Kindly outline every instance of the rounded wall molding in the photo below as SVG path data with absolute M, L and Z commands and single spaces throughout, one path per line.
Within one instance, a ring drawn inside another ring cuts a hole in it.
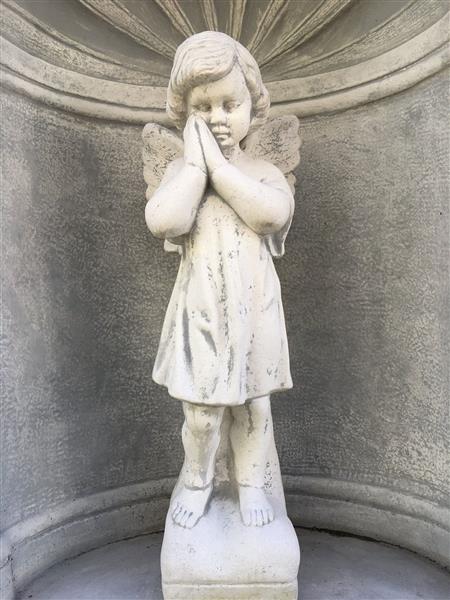
M 450 8 L 440 3 L 399 0 L 388 15 L 364 15 L 367 21 L 366 30 L 353 34 L 350 25 L 358 16 L 359 4 L 349 0 L 327 0 L 308 13 L 296 14 L 302 5 L 281 0 L 269 2 L 265 10 L 253 16 L 245 2 L 235 3 L 199 2 L 197 11 L 204 21 L 198 22 L 197 14 L 189 14 L 188 6 L 181 2 L 166 3 L 155 0 L 139 12 L 139 5 L 121 0 L 80 0 L 70 3 L 91 26 L 91 37 L 108 27 L 109 41 L 100 52 L 94 39 L 81 39 L 78 31 L 62 31 L 64 22 L 52 22 L 51 13 L 36 14 L 36 5 L 22 0 L 5 0 L 2 7 L 3 30 L 1 63 L 3 85 L 53 107 L 87 116 L 141 124 L 151 121 L 170 125 L 165 110 L 166 89 L 173 54 L 178 43 L 196 31 L 209 28 L 225 31 L 246 44 L 259 60 L 272 102 L 272 115 L 293 114 L 300 117 L 339 111 L 403 91 L 444 68 L 450 63 Z M 165 37 L 155 33 L 155 22 L 167 29 Z M 339 33 L 330 47 L 329 34 L 333 29 Z M 221 13 L 225 4 L 231 12 L 224 17 Z M 299 23 L 292 29 L 293 18 Z M 120 46 L 120 57 L 115 47 Z
M 1 570 L 2 581 L 6 582 L 3 600 L 13 599 L 15 593 L 53 564 L 109 543 L 162 530 L 175 479 L 167 478 L 114 489 L 62 504 L 47 512 L 18 523 L 3 533 L 1 540 L 2 551 Z M 409 495 L 386 488 L 320 477 L 284 476 L 284 484 L 289 515 L 295 526 L 340 531 L 363 536 L 400 546 L 421 554 L 449 568 L 450 514 L 449 509 Z

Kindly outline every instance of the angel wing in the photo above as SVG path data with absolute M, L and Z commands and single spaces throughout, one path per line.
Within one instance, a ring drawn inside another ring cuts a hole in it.
M 278 167 L 284 175 L 294 195 L 296 178 L 293 171 L 300 164 L 300 152 L 301 140 L 299 134 L 299 120 L 293 115 L 287 115 L 271 119 L 249 136 L 245 141 L 245 151 L 255 158 L 264 159 Z M 284 243 L 292 221 L 294 206 L 292 205 L 290 218 L 281 231 L 265 236 L 266 243 L 273 257 L 281 257 L 284 253 Z
M 269 120 L 245 139 L 245 151 L 255 158 L 261 158 L 277 166 L 285 176 L 294 194 L 296 177 L 293 172 L 300 162 L 300 155 L 299 151 L 301 143 L 298 131 L 299 127 L 298 119 L 293 115 L 277 117 Z M 148 199 L 154 194 L 162 179 L 169 163 L 183 154 L 183 140 L 167 128 L 155 123 L 148 123 L 144 128 L 142 135 L 144 144 L 143 148 L 144 178 L 147 185 L 146 197 Z M 272 254 L 277 257 L 284 255 L 284 241 L 291 223 L 291 218 L 285 228 L 280 232 L 267 236 L 267 241 Z M 180 252 L 180 246 L 166 240 L 164 244 L 165 250 L 171 252 Z
M 252 157 L 264 159 L 274 164 L 283 172 L 293 191 L 296 179 L 293 172 L 300 162 L 300 155 L 299 151 L 301 144 L 298 119 L 293 115 L 287 115 L 274 118 L 269 120 L 257 130 L 248 136 L 245 142 L 245 149 Z M 168 129 L 156 123 L 148 123 L 144 128 L 142 135 L 144 145 L 143 149 L 144 179 L 148 186 L 146 194 L 147 198 L 151 197 L 159 185 L 169 163 L 183 154 L 183 142 L 180 137 Z
M 183 155 L 183 140 L 167 128 L 155 123 L 149 123 L 145 125 L 142 133 L 143 145 L 142 155 L 144 167 L 143 169 L 144 179 L 147 185 L 146 195 L 147 201 L 151 197 L 159 186 L 169 163 L 175 159 Z M 164 245 L 164 249 L 169 252 L 181 252 L 180 246 L 173 243 L 166 239 Z
M 293 115 L 286 115 L 270 119 L 245 139 L 245 151 L 255 158 L 264 159 L 278 167 L 285 176 L 290 186 L 294 194 L 296 179 L 294 173 L 295 168 L 300 164 L 300 152 L 301 140 L 299 134 L 299 120 Z
M 147 123 L 142 131 L 143 149 L 142 155 L 144 166 L 143 172 L 145 181 L 147 185 L 146 199 L 149 199 L 154 194 L 162 179 L 169 163 L 175 159 L 183 155 L 183 142 L 181 138 L 167 128 L 155 123 Z

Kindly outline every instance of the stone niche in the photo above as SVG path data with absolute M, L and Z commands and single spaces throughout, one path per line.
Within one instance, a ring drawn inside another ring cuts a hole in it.
M 222 30 L 245 44 L 258 61 L 272 101 L 271 115 L 295 115 L 299 120 L 302 141 L 300 165 L 296 172 L 296 209 L 284 259 L 276 264 L 282 286 L 295 389 L 273 399 L 273 417 L 289 515 L 295 525 L 349 532 L 397 544 L 448 565 L 449 508 L 448 367 L 449 318 L 448 241 L 449 3 L 431 0 L 275 2 L 88 0 L 3 0 L 2 5 L 2 107 L 4 274 L 4 385 L 2 582 L 6 599 L 53 563 L 102 544 L 161 529 L 181 459 L 181 408 L 150 380 L 164 312 L 177 271 L 177 257 L 164 254 L 161 243 L 147 234 L 143 217 L 145 202 L 141 157 L 143 124 L 151 121 L 169 126 L 164 108 L 165 90 L 175 49 L 192 32 Z

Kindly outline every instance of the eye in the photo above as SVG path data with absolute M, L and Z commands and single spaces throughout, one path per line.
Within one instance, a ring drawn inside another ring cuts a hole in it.
M 195 106 L 194 107 L 195 110 L 201 112 L 208 112 L 211 110 L 211 106 L 209 104 L 205 103 L 204 104 L 200 104 Z
M 239 103 L 234 101 L 229 101 L 224 103 L 224 109 L 228 112 L 230 112 L 237 108 L 239 105 Z

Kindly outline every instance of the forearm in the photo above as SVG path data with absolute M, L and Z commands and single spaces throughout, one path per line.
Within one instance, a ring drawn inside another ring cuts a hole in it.
M 210 177 L 212 185 L 217 192 L 235 211 L 249 227 L 259 234 L 263 235 L 279 231 L 286 223 L 290 216 L 292 200 L 289 193 L 265 184 L 246 175 L 230 163 L 226 163 L 214 170 Z
M 186 164 L 175 176 L 157 190 L 147 203 L 145 211 L 146 223 L 152 234 L 159 238 L 176 238 L 189 232 L 194 222 L 198 207 L 201 201 L 206 187 L 207 179 L 205 175 L 198 167 Z

